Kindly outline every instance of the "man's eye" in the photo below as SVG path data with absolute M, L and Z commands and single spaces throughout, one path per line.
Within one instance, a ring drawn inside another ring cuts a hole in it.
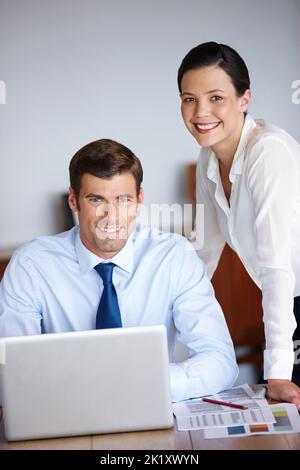
M 120 196 L 119 199 L 119 203 L 122 204 L 126 204 L 130 201 L 129 200 L 128 196 Z
M 91 197 L 87 199 L 91 202 L 98 203 L 102 201 L 102 199 L 98 197 Z

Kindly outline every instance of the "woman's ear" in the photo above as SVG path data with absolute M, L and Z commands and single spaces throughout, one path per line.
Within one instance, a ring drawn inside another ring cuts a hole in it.
M 251 99 L 251 90 L 249 89 L 247 89 L 241 97 L 240 99 L 241 101 L 241 110 L 242 112 L 246 112 L 250 103 Z

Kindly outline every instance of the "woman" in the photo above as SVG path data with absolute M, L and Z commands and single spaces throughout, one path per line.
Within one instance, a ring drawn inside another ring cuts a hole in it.
M 300 407 L 300 365 L 294 365 L 293 334 L 297 325 L 295 318 L 300 319 L 300 148 L 296 141 L 284 131 L 261 120 L 254 120 L 247 112 L 251 96 L 248 70 L 242 58 L 230 47 L 210 41 L 193 48 L 183 60 L 178 72 L 178 84 L 182 102 L 181 109 L 184 122 L 187 128 L 201 146 L 197 172 L 197 202 L 204 204 L 204 245 L 199 254 L 206 264 L 209 276 L 213 276 L 226 241 L 235 250 L 250 275 L 262 291 L 266 349 L 264 353 L 264 378 L 268 380 L 268 395 L 273 399 L 295 403 Z M 294 334 L 294 341 L 300 338 L 300 326 Z M 300 342 L 295 345 L 299 352 Z

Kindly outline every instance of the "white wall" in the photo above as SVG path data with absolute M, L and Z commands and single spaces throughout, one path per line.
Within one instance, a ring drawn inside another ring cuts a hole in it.
M 300 106 L 291 103 L 292 81 L 300 78 L 299 30 L 300 0 L 216 0 L 210 2 L 200 0 L 0 0 L 0 79 L 5 81 L 7 89 L 6 105 L 0 104 L 0 248 L 24 242 L 40 234 L 54 233 L 61 228 L 61 217 L 58 209 L 59 197 L 68 187 L 68 164 L 71 157 L 83 145 L 97 138 L 110 138 L 118 140 L 128 146 L 141 158 L 145 172 L 146 202 L 171 203 L 184 201 L 184 166 L 197 157 L 197 145 L 185 130 L 180 115 L 176 76 L 180 62 L 189 49 L 203 41 L 212 40 L 231 45 L 244 57 L 251 74 L 254 96 L 251 112 L 255 117 L 264 117 L 283 127 L 300 140 Z

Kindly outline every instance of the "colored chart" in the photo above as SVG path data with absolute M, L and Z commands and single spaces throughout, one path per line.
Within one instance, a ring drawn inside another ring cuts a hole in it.
M 211 438 L 234 437 L 258 434 L 279 434 L 300 432 L 300 418 L 296 406 L 292 404 L 286 403 L 287 404 L 270 405 L 275 422 L 271 424 L 260 423 L 245 425 L 228 426 L 221 428 L 208 429 L 204 431 L 204 438 Z
M 272 408 L 272 412 L 276 422 L 272 425 L 273 429 L 271 429 L 271 426 L 267 424 L 253 424 L 248 426 L 249 433 L 267 433 L 273 431 L 279 432 L 280 433 L 288 431 L 292 431 L 292 426 L 288 414 L 287 410 L 283 407 Z M 245 426 L 231 426 L 227 428 L 228 435 L 246 434 Z
M 284 407 L 279 407 L 277 408 L 273 408 L 272 412 L 274 417 L 276 421 L 273 426 L 274 426 L 275 430 L 279 432 L 292 431 L 292 427 L 287 411 Z

